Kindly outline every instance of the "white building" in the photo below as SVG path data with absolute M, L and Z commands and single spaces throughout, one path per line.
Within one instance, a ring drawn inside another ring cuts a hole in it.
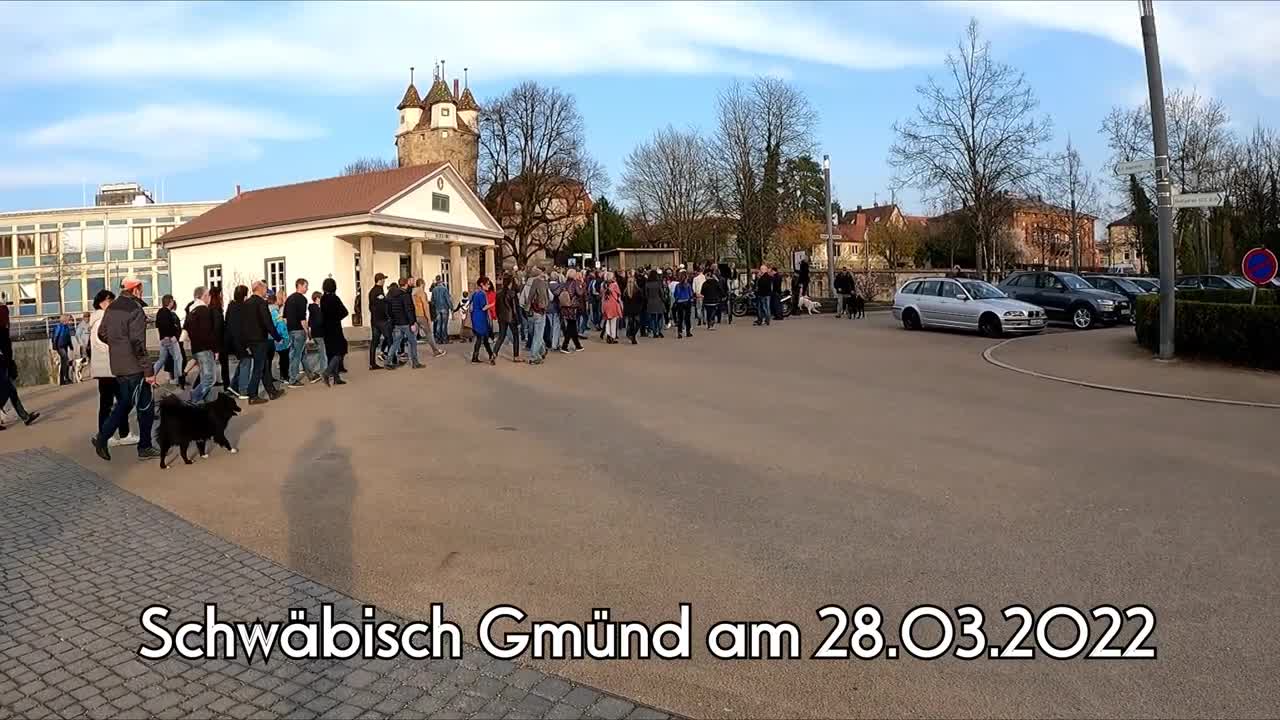
M 174 293 L 184 296 L 197 286 L 224 286 L 224 298 L 229 302 L 234 286 L 264 279 L 269 287 L 292 291 L 296 279 L 306 278 L 315 292 L 326 277 L 335 279 L 340 297 L 352 313 L 347 324 L 368 325 L 363 304 L 357 300 L 366 294 L 376 272 L 391 278 L 443 276 L 456 300 L 468 284 L 468 255 L 479 255 L 473 265 L 491 270 L 494 266 L 494 247 L 503 231 L 452 165 L 446 162 L 346 176 L 244 192 L 162 237 L 160 241 L 168 252 Z

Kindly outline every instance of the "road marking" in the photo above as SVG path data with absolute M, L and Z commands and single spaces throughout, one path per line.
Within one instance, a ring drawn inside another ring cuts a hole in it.
M 982 354 L 983 359 L 995 366 L 1018 373 L 1042 379 L 1102 390 L 1153 397 L 1237 406 L 1280 410 L 1280 403 L 1272 403 L 1234 400 L 1172 393 L 1120 386 L 1116 386 L 1056 376 L 1011 365 L 993 357 L 994 351 L 1014 341 L 1029 339 L 1033 336 L 1011 338 L 986 348 Z

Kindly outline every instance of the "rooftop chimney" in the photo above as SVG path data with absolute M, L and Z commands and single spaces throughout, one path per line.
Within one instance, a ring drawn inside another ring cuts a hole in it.
M 859 214 L 862 212 L 863 208 L 860 204 L 856 206 L 856 210 L 855 212 Z
M 238 198 L 241 196 L 241 188 L 240 184 L 236 184 L 235 187 L 235 197 Z
M 453 94 L 455 99 L 459 97 L 460 93 L 460 86 L 459 79 L 455 77 L 453 81 Z

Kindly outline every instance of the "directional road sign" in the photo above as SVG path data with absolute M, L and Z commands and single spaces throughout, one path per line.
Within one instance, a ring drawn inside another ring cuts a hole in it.
M 828 235 L 826 234 L 821 234 L 820 239 L 824 240 L 828 240 L 839 241 L 843 239 L 841 235 L 837 234 Z
M 1155 172 L 1155 163 L 1154 159 L 1141 159 L 1117 163 L 1115 167 L 1115 175 L 1120 176 L 1151 172 Z
M 1218 207 L 1223 205 L 1225 200 L 1225 193 L 1221 192 L 1203 192 L 1201 193 L 1187 193 L 1174 195 L 1172 199 L 1172 207 L 1177 208 Z
M 1242 261 L 1242 273 L 1246 279 L 1258 286 L 1266 286 L 1276 277 L 1278 268 L 1276 255 L 1271 251 L 1265 248 L 1254 248 L 1247 252 Z

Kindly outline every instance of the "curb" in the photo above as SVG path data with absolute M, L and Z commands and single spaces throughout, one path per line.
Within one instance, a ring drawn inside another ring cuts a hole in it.
M 993 355 L 994 351 L 1014 341 L 1028 339 L 1029 336 L 1010 338 L 989 347 L 983 351 L 982 356 L 985 361 L 999 368 L 1041 379 L 1101 390 L 1153 397 L 1225 405 L 1280 410 L 1280 403 L 1253 402 L 1165 392 L 1122 386 L 1116 386 L 1062 377 L 1018 367 L 996 359 Z

